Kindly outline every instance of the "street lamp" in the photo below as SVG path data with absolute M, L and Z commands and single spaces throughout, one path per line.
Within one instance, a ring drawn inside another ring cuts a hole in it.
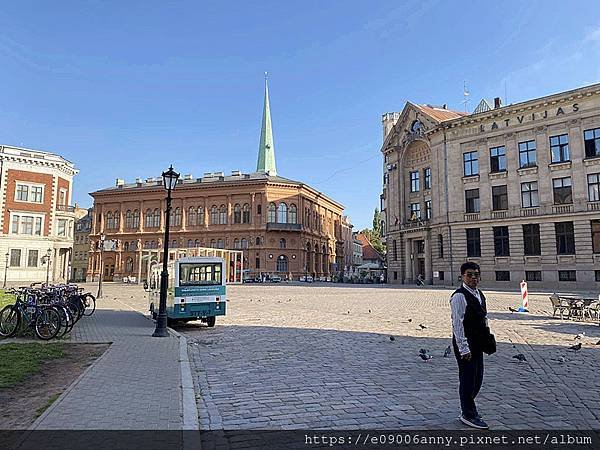
M 163 254 L 163 264 L 160 283 L 159 311 L 156 323 L 156 328 L 152 336 L 155 337 L 168 337 L 167 326 L 166 304 L 168 283 L 168 262 L 169 240 L 170 215 L 171 209 L 171 192 L 175 187 L 180 174 L 174 171 L 171 165 L 167 171 L 162 173 L 163 185 L 167 192 L 165 219 L 165 230 Z
M 46 286 L 48 286 L 49 282 L 50 263 L 50 259 L 52 254 L 52 249 L 49 248 L 46 253 L 47 274 L 46 282 Z
M 4 279 L 3 288 L 6 288 L 7 278 L 7 274 L 9 258 L 10 254 L 7 252 L 5 255 L 5 266 Z
M 97 295 L 96 297 L 97 299 L 102 298 L 103 292 L 102 294 L 102 289 L 103 267 L 103 258 L 104 244 L 106 237 L 103 232 L 102 234 L 101 232 L 99 243 L 100 249 L 100 255 L 99 274 L 99 278 Z

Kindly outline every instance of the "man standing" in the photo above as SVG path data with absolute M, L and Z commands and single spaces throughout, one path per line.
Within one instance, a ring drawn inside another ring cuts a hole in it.
M 478 413 L 475 403 L 475 399 L 482 385 L 484 368 L 483 359 L 483 353 L 494 353 L 488 347 L 490 335 L 487 320 L 486 300 L 483 294 L 477 287 L 480 280 L 480 266 L 473 262 L 467 262 L 461 265 L 462 285 L 455 291 L 450 300 L 451 306 L 453 334 L 453 346 L 459 369 L 459 393 L 462 413 L 460 419 L 463 423 L 474 428 L 483 429 L 490 428 Z

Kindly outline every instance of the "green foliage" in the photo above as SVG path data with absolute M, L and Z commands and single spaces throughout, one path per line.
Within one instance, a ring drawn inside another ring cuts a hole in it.
M 8 294 L 6 293 L 2 290 L 0 290 L 0 309 L 7 305 L 12 304 L 14 304 L 15 300 L 15 296 L 12 294 Z
M 0 345 L 0 388 L 7 388 L 17 384 L 29 376 L 40 372 L 43 362 L 52 359 L 60 358 L 65 356 L 62 343 L 43 344 L 37 343 L 31 343 L 23 344 L 12 343 Z

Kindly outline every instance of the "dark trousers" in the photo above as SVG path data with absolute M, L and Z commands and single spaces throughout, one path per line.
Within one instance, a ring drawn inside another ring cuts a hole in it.
M 482 385 L 484 369 L 483 352 L 475 352 L 471 353 L 472 358 L 468 362 L 462 359 L 455 341 L 453 338 L 454 352 L 458 363 L 459 373 L 459 393 L 462 413 L 464 417 L 468 419 L 476 417 L 478 414 L 475 402 L 475 398 L 479 392 Z

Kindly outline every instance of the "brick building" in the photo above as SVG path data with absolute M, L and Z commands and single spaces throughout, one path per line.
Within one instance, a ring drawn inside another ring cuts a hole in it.
M 428 284 L 456 285 L 460 264 L 470 259 L 480 264 L 485 286 L 518 288 L 518 282 L 525 278 L 532 287 L 551 289 L 597 289 L 600 282 L 600 84 L 590 86 L 505 106 L 497 98 L 492 104 L 482 101 L 471 115 L 449 110 L 444 106 L 419 105 L 408 102 L 401 113 L 388 113 L 383 116 L 384 142 L 381 150 L 384 156 L 384 184 L 382 198 L 388 254 L 388 280 L 393 283 L 414 283 L 420 273 Z
M 344 268 L 344 242 L 342 236 L 343 206 L 306 184 L 279 176 L 276 169 L 268 90 L 266 86 L 257 168 L 252 174 L 233 171 L 226 176 L 223 172 L 206 173 L 199 178 L 184 174 L 173 192 L 172 213 L 170 221 L 170 247 L 211 247 L 243 250 L 247 277 L 263 274 L 275 274 L 296 279 L 307 273 L 317 277 L 330 277 Z M 99 274 L 101 252 L 95 248 L 101 234 L 117 244 L 115 250 L 103 252 L 104 279 L 110 280 L 133 276 L 138 280 L 144 279 L 149 262 L 144 255 L 144 249 L 163 249 L 165 196 L 161 178 L 149 178 L 128 184 L 118 178 L 115 186 L 93 192 L 94 211 L 90 236 L 91 246 L 88 263 L 88 279 L 96 279 Z
M 0 146 L 0 178 L 3 189 L 0 201 L 0 251 L 8 265 L 5 269 L 8 283 L 28 283 L 36 281 L 45 281 L 47 276 L 52 281 L 67 281 L 70 273 L 70 259 L 73 243 L 73 226 L 75 219 L 75 208 L 71 205 L 73 177 L 77 172 L 73 164 L 58 155 L 41 151 L 9 146 Z

